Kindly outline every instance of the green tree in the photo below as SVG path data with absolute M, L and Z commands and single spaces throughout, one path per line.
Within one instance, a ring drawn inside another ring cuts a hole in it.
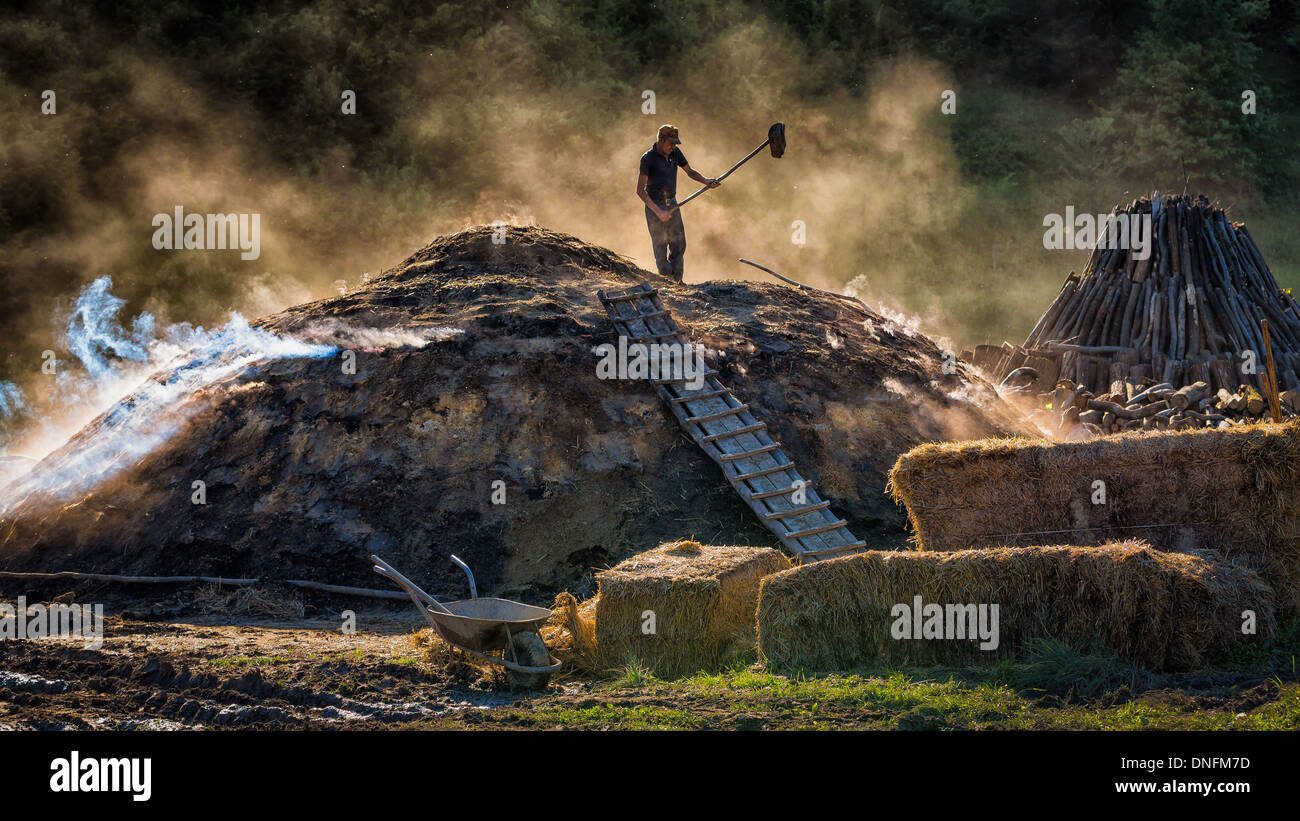
M 1251 89 L 1260 97 L 1267 94 L 1256 71 L 1257 48 L 1251 41 L 1250 26 L 1267 15 L 1268 0 L 1152 0 L 1150 24 L 1140 32 L 1121 65 L 1100 112 L 1111 121 L 1106 143 L 1110 172 L 1124 178 L 1166 183 L 1182 179 L 1184 166 L 1188 176 L 1217 183 L 1232 181 L 1246 183 L 1256 180 L 1262 169 L 1255 142 L 1266 113 L 1246 114 L 1242 111 L 1242 90 Z

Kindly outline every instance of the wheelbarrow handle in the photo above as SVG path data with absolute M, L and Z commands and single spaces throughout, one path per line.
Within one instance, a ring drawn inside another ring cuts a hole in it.
M 476 587 L 475 578 L 469 566 L 453 553 L 450 557 L 451 561 L 458 565 L 467 574 L 471 598 L 478 599 Z
M 419 607 L 423 608 L 426 604 L 444 614 L 452 615 L 449 610 L 379 557 L 373 554 L 369 557 L 375 564 L 374 571 L 394 582 L 406 592 Z

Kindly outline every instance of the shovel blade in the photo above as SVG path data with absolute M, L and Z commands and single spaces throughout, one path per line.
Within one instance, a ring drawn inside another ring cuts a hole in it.
M 770 126 L 768 134 L 769 144 L 771 155 L 775 158 L 781 158 L 786 150 L 786 144 L 785 125 L 779 122 Z

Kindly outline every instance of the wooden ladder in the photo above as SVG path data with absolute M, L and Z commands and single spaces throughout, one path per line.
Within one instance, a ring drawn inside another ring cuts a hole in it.
M 662 373 L 649 379 L 687 434 L 722 470 L 731 486 L 800 562 L 833 557 L 865 548 L 865 542 L 857 539 L 829 509 L 830 503 L 821 499 L 811 485 L 800 476 L 793 462 L 769 435 L 764 424 L 716 378 L 716 372 L 705 367 L 703 383 L 689 366 L 685 370 Z M 670 344 L 686 355 L 676 361 L 692 362 L 689 336 L 680 328 L 659 298 L 658 291 L 647 283 L 613 293 L 597 292 L 618 333 L 631 344 Z

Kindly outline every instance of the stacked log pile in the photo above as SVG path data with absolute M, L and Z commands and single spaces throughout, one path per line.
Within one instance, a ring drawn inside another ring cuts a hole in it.
M 1112 212 L 1119 218 L 1149 215 L 1153 240 L 1145 260 L 1132 246 L 1124 248 L 1102 235 L 1081 275 L 1071 275 L 1022 345 L 980 346 L 966 353 L 967 360 L 1001 380 L 1019 369 L 1030 367 L 1037 393 L 1052 392 L 1063 379 L 1078 393 L 1089 393 L 1100 403 L 1102 394 L 1114 394 L 1113 384 L 1179 389 L 1203 383 L 1205 398 L 1220 402 L 1220 391 L 1233 396 L 1252 389 L 1270 399 L 1282 390 L 1300 389 L 1300 309 L 1289 293 L 1280 289 L 1244 224 L 1229 221 L 1206 197 L 1162 196 L 1158 193 Z M 1269 391 L 1262 321 L 1267 321 L 1278 384 Z M 1113 238 L 1115 225 L 1106 224 Z
M 1233 392 L 1221 388 L 1214 394 L 1204 380 L 1178 388 L 1167 382 L 1151 384 L 1128 377 L 1110 384 L 1108 393 L 1096 395 L 1084 385 L 1061 379 L 1052 391 L 1035 393 L 1033 384 L 1027 380 L 1008 386 L 1011 391 L 1026 395 L 1032 408 L 1028 413 L 1038 426 L 1055 438 L 1071 440 L 1135 430 L 1181 429 L 1192 427 L 1227 427 L 1272 419 L 1272 411 L 1263 395 L 1254 387 L 1243 385 Z M 1300 391 L 1285 390 L 1279 396 L 1279 419 L 1288 419 L 1300 414 Z

